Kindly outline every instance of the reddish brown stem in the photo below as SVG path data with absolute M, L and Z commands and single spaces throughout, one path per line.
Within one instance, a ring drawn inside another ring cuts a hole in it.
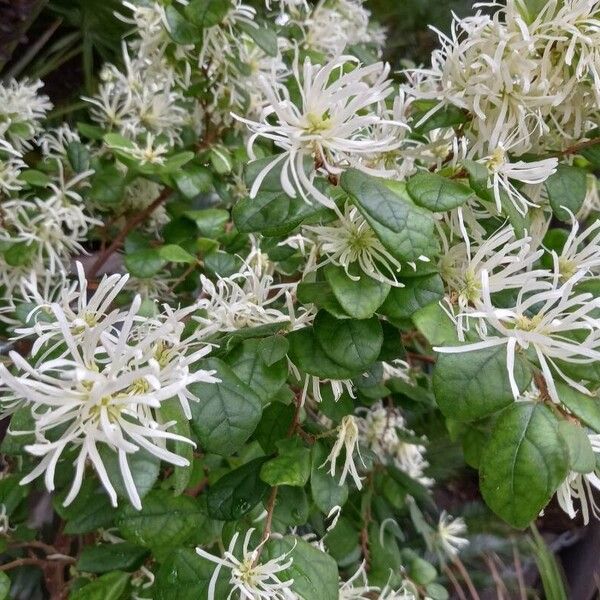
M 172 192 L 171 188 L 165 187 L 158 196 L 148 207 L 132 216 L 126 223 L 122 230 L 119 232 L 113 241 L 100 255 L 93 265 L 88 275 L 88 279 L 93 279 L 112 254 L 121 248 L 128 234 L 134 230 L 137 226 L 145 221 L 160 205 L 164 203 Z

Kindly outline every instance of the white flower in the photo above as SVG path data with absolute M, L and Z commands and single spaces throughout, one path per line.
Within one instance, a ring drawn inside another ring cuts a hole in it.
M 5 83 L 0 83 L 0 138 L 6 139 L 18 151 L 31 149 L 30 139 L 34 137 L 41 129 L 40 121 L 45 117 L 46 112 L 53 107 L 47 96 L 38 94 L 38 90 L 44 85 L 41 81 L 31 82 L 24 80 L 18 82 L 13 79 Z
M 461 311 L 466 311 L 469 306 L 478 306 L 482 298 L 481 275 L 483 271 L 487 271 L 490 294 L 520 288 L 532 279 L 550 274 L 543 270 L 533 270 L 533 266 L 544 253 L 543 249 L 534 251 L 532 247 L 532 239 L 528 236 L 517 238 L 512 226 L 508 225 L 499 230 L 486 239 L 481 239 L 474 247 L 467 236 L 464 242 L 448 248 L 446 243 L 445 252 L 440 260 L 440 274 L 449 288 L 451 301 L 456 303 Z M 464 322 L 469 316 L 467 312 L 464 319 L 461 315 L 457 320 L 459 339 L 463 339 Z
M 514 372 L 515 356 L 517 348 L 533 350 L 546 380 L 551 398 L 558 403 L 559 399 L 554 383 L 554 372 L 571 386 L 585 394 L 590 394 L 587 389 L 563 373 L 557 364 L 557 360 L 578 364 L 586 364 L 591 360 L 600 360 L 600 322 L 590 315 L 600 304 L 600 300 L 595 298 L 589 293 L 576 293 L 573 288 L 585 275 L 585 271 L 580 271 L 564 283 L 560 285 L 558 273 L 555 273 L 550 288 L 547 281 L 534 279 L 523 285 L 512 308 L 497 308 L 490 297 L 489 276 L 484 269 L 481 274 L 482 300 L 477 309 L 465 314 L 479 320 L 477 328 L 482 341 L 451 347 L 436 347 L 435 351 L 443 353 L 463 353 L 506 344 L 508 376 L 515 400 L 520 395 Z M 568 334 L 580 333 L 584 339 L 571 339 Z
M 197 400 L 187 388 L 191 383 L 216 381 L 211 372 L 189 368 L 210 351 L 210 347 L 182 339 L 184 325 L 182 320 L 194 307 L 176 311 L 164 306 L 164 313 L 153 319 L 145 319 L 137 315 L 142 300 L 137 296 L 128 311 L 107 310 L 127 279 L 120 276 L 105 277 L 89 301 L 86 293 L 87 283 L 79 264 L 79 288 L 64 289 L 61 301 L 39 306 L 52 316 L 53 321 L 39 320 L 32 326 L 18 330 L 19 335 L 40 335 L 33 348 L 34 361 L 31 365 L 15 352 L 9 353 L 18 373 L 14 374 L 0 364 L 0 380 L 12 393 L 11 401 L 19 400 L 31 406 L 36 442 L 25 447 L 27 451 L 42 459 L 22 483 L 26 483 L 43 474 L 48 491 L 54 490 L 54 472 L 59 459 L 69 449 L 78 449 L 72 485 L 64 504 L 72 502 L 81 487 L 86 463 L 90 460 L 115 506 L 117 501 L 116 493 L 105 467 L 98 445 L 106 446 L 118 455 L 119 467 L 131 503 L 138 509 L 141 504 L 128 461 L 130 455 L 142 449 L 172 464 L 184 466 L 188 461 L 166 449 L 166 440 L 191 441 L 167 430 L 173 424 L 163 422 L 160 415 L 161 402 L 178 397 L 186 417 L 191 418 L 189 399 Z
M 520 160 L 512 163 L 507 156 L 507 150 L 500 142 L 491 155 L 483 159 L 488 171 L 488 187 L 492 188 L 498 212 L 502 212 L 502 192 L 506 194 L 519 213 L 525 216 L 530 206 L 537 206 L 522 194 L 512 181 L 528 184 L 538 184 L 543 182 L 551 175 L 556 172 L 558 158 L 551 158 L 527 162 Z
M 343 449 L 345 450 L 345 459 L 341 475 L 339 481 L 339 485 L 343 485 L 349 473 L 359 491 L 362 487 L 362 482 L 357 470 L 354 460 L 354 452 L 356 451 L 361 460 L 360 451 L 358 446 L 359 432 L 355 418 L 351 415 L 348 415 L 343 418 L 338 430 L 337 438 L 331 451 L 321 467 L 330 462 L 329 472 L 332 477 L 335 477 L 337 461 Z
M 121 202 L 117 209 L 124 214 L 139 212 L 147 208 L 159 195 L 163 189 L 163 185 L 144 177 L 136 177 L 126 188 Z M 145 230 L 152 232 L 157 232 L 170 221 L 170 217 L 164 204 L 155 208 L 141 226 Z
M 197 546 L 196 552 L 203 558 L 217 564 L 208 586 L 208 600 L 218 600 L 215 594 L 217 581 L 222 568 L 228 569 L 230 573 L 229 583 L 232 588 L 226 599 L 230 600 L 237 591 L 239 600 L 297 600 L 298 596 L 291 589 L 294 579 L 281 580 L 281 574 L 292 566 L 294 560 L 289 556 L 294 550 L 263 563 L 260 562 L 260 553 L 265 540 L 251 551 L 249 546 L 254 529 L 249 529 L 246 533 L 243 544 L 241 560 L 234 555 L 240 533 L 236 532 L 231 539 L 228 549 L 224 552 L 222 558 L 209 553 Z
M 106 129 L 115 129 L 130 140 L 141 134 L 151 133 L 165 136 L 171 144 L 180 139 L 180 131 L 187 121 L 188 116 L 184 107 L 185 99 L 175 83 L 176 75 L 164 56 L 160 55 L 152 62 L 146 57 L 131 58 L 124 44 L 123 55 L 124 71 L 122 72 L 112 65 L 105 66 L 101 73 L 102 82 L 95 97 L 83 99 L 91 104 L 91 116 Z
M 359 281 L 360 277 L 349 273 L 350 265 L 357 264 L 366 276 L 378 281 L 398 287 L 403 287 L 402 283 L 398 282 L 396 275 L 401 270 L 401 263 L 388 252 L 357 208 L 347 203 L 343 214 L 336 208 L 338 220 L 329 225 L 307 225 L 303 227 L 303 231 L 314 237 L 315 243 L 319 245 L 321 251 L 327 258 L 319 266 L 330 263 L 343 267 L 350 279 Z
M 316 172 L 322 172 L 336 178 L 350 163 L 361 169 L 356 159 L 362 154 L 374 154 L 395 149 L 402 143 L 392 135 L 385 139 L 372 140 L 368 128 L 388 122 L 376 114 L 377 107 L 392 91 L 391 82 L 387 79 L 389 66 L 378 63 L 344 72 L 344 68 L 357 61 L 352 57 L 340 56 L 323 65 L 313 65 L 307 57 L 300 72 L 297 57 L 294 62 L 293 73 L 301 92 L 301 102 L 295 106 L 286 88 L 266 79 L 262 79 L 265 97 L 270 104 L 262 111 L 259 122 L 236 116 L 241 122 L 246 123 L 253 134 L 248 141 L 248 153 L 254 158 L 252 149 L 256 140 L 261 137 L 271 140 L 284 152 L 275 156 L 256 177 L 250 192 L 251 197 L 255 196 L 267 174 L 276 167 L 281 167 L 280 181 L 285 192 L 290 196 L 301 195 L 308 203 L 313 198 L 331 208 L 334 202 L 317 189 L 313 181 Z M 314 168 L 308 177 L 306 171 L 308 161 L 312 161 Z
M 459 554 L 460 550 L 469 544 L 469 540 L 462 536 L 468 531 L 464 520 L 460 517 L 454 518 L 445 511 L 443 511 L 439 518 L 437 529 L 433 535 L 433 546 L 442 551 L 451 558 Z
M 22 160 L 22 155 L 4 140 L 0 139 L 0 191 L 9 196 L 13 192 L 19 190 L 23 187 L 23 182 L 19 180 L 20 172 L 27 167 L 26 163 Z
M 407 383 L 412 384 L 413 382 L 410 373 L 411 367 L 409 363 L 401 359 L 395 359 L 390 362 L 381 362 L 382 368 L 383 369 L 382 380 L 384 382 L 394 378 L 400 379 Z
M 584 525 L 588 525 L 591 515 L 598 520 L 600 517 L 600 507 L 597 503 L 595 497 L 600 489 L 600 479 L 598 469 L 595 469 L 588 473 L 582 473 L 571 471 L 556 492 L 558 502 L 563 511 L 568 514 L 571 519 L 575 518 L 577 514 L 577 510 L 575 507 L 574 500 L 578 500 L 580 505 Z M 600 452 L 600 435 L 596 434 L 588 434 L 588 438 L 594 452 L 595 456 Z
M 305 45 L 309 48 L 325 54 L 330 58 L 338 57 L 348 46 L 373 42 L 376 37 L 369 29 L 370 11 L 365 9 L 361 0 L 337 0 L 333 3 L 319 2 L 308 18 L 304 21 L 305 35 Z
M 598 179 L 594 173 L 588 173 L 586 178 L 587 184 L 587 189 L 585 198 L 581 208 L 577 216 L 583 220 L 587 219 L 592 214 L 600 211 L 600 192 L 598 188 Z
M 575 216 L 563 206 L 571 215 L 572 221 L 571 231 L 565 242 L 560 254 L 552 251 L 555 267 L 563 280 L 567 280 L 580 271 L 584 271 L 586 275 L 591 275 L 595 274 L 600 266 L 600 221 L 597 220 L 579 234 L 579 224 Z
M 348 393 L 350 397 L 355 398 L 353 381 L 350 379 L 337 380 L 333 379 L 324 379 L 313 375 L 305 374 L 300 402 L 303 406 L 309 395 L 315 402 L 319 403 L 323 401 L 321 390 L 321 385 L 325 384 L 330 386 L 334 402 L 338 401 L 344 392 Z M 302 382 L 302 376 L 298 368 L 288 359 L 288 366 L 289 370 L 298 382 Z
M 238 28 L 240 24 L 257 29 L 258 25 L 255 21 L 256 11 L 253 7 L 243 4 L 242 0 L 236 0 L 228 5 L 231 7 L 220 23 L 204 29 L 202 47 L 198 57 L 197 63 L 200 68 L 206 68 L 211 62 L 222 63 L 225 57 L 233 57 L 240 44 L 241 36 Z
M 66 154 L 68 145 L 74 142 L 80 142 L 79 134 L 70 127 L 67 123 L 64 123 L 55 128 L 45 130 L 37 137 L 36 142 L 39 146 L 44 156 L 49 158 L 62 159 Z
M 134 141 L 130 147 L 122 146 L 111 146 L 118 149 L 137 161 L 142 165 L 148 164 L 155 165 L 163 165 L 165 161 L 164 155 L 169 152 L 169 148 L 167 144 L 160 143 L 156 143 L 155 137 L 152 133 L 148 132 L 145 138 L 145 142 L 143 146 Z
M 432 485 L 434 481 L 424 475 L 424 471 L 429 465 L 424 456 L 425 448 L 416 438 L 415 434 L 407 428 L 403 417 L 395 408 L 384 408 L 381 402 L 377 402 L 368 409 L 361 409 L 357 411 L 361 415 L 357 420 L 361 443 L 368 447 L 383 464 L 391 464 L 422 484 L 426 486 Z
M 292 297 L 297 285 L 292 283 L 275 284 L 271 274 L 257 274 L 256 270 L 247 264 L 241 271 L 229 277 L 218 277 L 215 284 L 201 274 L 202 293 L 197 306 L 206 311 L 206 317 L 193 317 L 205 326 L 204 333 L 208 335 L 215 332 L 233 331 L 243 328 L 275 323 L 281 323 L 282 327 L 292 330 L 309 323 L 314 316 L 303 309 L 296 311 Z
M 396 467 L 424 486 L 428 487 L 432 486 L 435 482 L 432 478 L 424 476 L 424 472 L 429 465 L 424 456 L 426 449 L 423 445 L 409 441 L 405 441 L 400 437 L 398 442 L 393 450 L 392 457 Z M 413 436 L 412 432 L 406 430 L 406 434 Z
M 373 594 L 379 592 L 380 588 L 368 585 L 368 580 L 365 568 L 365 562 L 363 561 L 355 573 L 347 581 L 340 581 L 339 594 L 339 600 L 369 600 L 373 598 Z
M 387 584 L 383 590 L 377 600 L 417 600 L 419 597 L 417 590 L 413 591 L 415 585 L 410 582 L 404 582 L 399 589 L 394 589 Z M 426 596 L 424 600 L 429 600 Z

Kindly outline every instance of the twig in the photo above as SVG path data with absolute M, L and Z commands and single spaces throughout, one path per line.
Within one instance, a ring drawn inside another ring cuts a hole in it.
M 455 590 L 459 600 L 467 600 L 466 595 L 459 582 L 455 576 L 452 570 L 448 565 L 444 565 L 443 570 L 446 575 L 452 584 Z
M 98 272 L 106 262 L 111 255 L 121 247 L 127 236 L 133 230 L 140 224 L 145 221 L 148 216 L 162 204 L 166 201 L 172 191 L 170 187 L 165 187 L 158 196 L 148 207 L 132 216 L 126 223 L 122 230 L 119 232 L 113 241 L 100 255 L 92 266 L 88 276 L 89 280 L 95 278 Z
M 456 566 L 460 573 L 473 599 L 474 600 L 480 600 L 480 597 L 464 565 L 457 555 L 453 560 L 454 565 Z
M 274 486 L 271 490 L 268 501 L 266 507 L 267 514 L 264 527 L 261 541 L 265 543 L 270 536 L 271 532 L 272 520 L 278 491 L 278 487 Z
M 520 556 L 516 542 L 513 540 L 512 546 L 513 548 L 513 559 L 515 567 L 515 571 L 518 585 L 519 589 L 520 600 L 526 600 L 527 598 L 526 588 L 523 575 L 523 571 Z
M 60 554 L 60 552 L 53 546 L 37 540 L 32 540 L 32 541 L 14 544 L 10 544 L 10 549 L 25 548 L 34 548 L 39 549 L 43 551 L 47 554 Z
M 2 565 L 0 565 L 0 571 L 6 571 L 23 566 L 32 565 L 36 565 L 42 568 L 46 566 L 50 563 L 62 563 L 73 564 L 77 561 L 75 558 L 63 556 L 65 557 L 59 557 L 52 559 L 46 559 L 31 557 L 21 558 Z
M 497 593 L 498 600 L 503 600 L 507 597 L 509 597 L 508 591 L 505 584 L 500 575 L 492 557 L 484 554 L 483 558 L 487 565 L 489 569 L 495 584 Z
M 560 156 L 566 156 L 579 153 L 580 151 L 596 145 L 600 144 L 600 137 L 599 137 L 572 145 L 568 147 L 564 150 L 556 153 Z
M 409 360 L 413 360 L 423 362 L 430 364 L 435 364 L 437 360 L 433 357 L 429 356 L 411 352 L 407 352 L 407 357 Z
M 275 507 L 278 490 L 278 486 L 272 486 L 266 506 L 266 512 L 267 512 L 261 541 L 261 545 L 256 554 L 255 565 L 259 558 L 265 543 L 269 538 L 271 534 L 272 520 Z M 295 432 L 299 422 L 300 413 L 302 405 L 301 404 L 300 398 L 296 398 L 296 410 L 294 416 L 287 433 L 287 437 L 290 438 Z

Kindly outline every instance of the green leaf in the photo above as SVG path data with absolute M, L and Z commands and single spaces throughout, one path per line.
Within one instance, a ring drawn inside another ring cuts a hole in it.
M 300 538 L 292 536 L 285 536 L 281 538 L 271 538 L 264 548 L 265 555 L 269 560 L 288 553 L 293 562 L 290 568 L 277 574 L 282 581 L 294 580 L 291 588 L 300 598 L 315 600 L 338 600 L 339 595 L 338 588 L 338 571 L 336 561 L 331 557 Z
M 439 353 L 433 376 L 433 388 L 438 405 L 444 415 L 462 421 L 470 421 L 485 417 L 498 411 L 512 403 L 514 399 L 509 382 L 506 357 L 506 347 L 503 345 L 475 351 L 447 354 Z M 525 390 L 531 380 L 531 371 L 520 355 L 516 355 L 514 372 L 519 389 Z
M 259 397 L 251 388 L 238 378 L 226 364 L 216 358 L 205 361 L 207 369 L 216 369 L 220 383 L 196 383 L 189 386 L 188 390 L 200 400 L 191 404 L 192 416 L 192 429 L 197 436 L 204 451 L 222 455 L 230 455 L 239 449 L 251 435 L 261 418 L 262 403 Z
M 555 173 L 548 178 L 544 183 L 551 207 L 556 217 L 560 220 L 570 222 L 572 218 L 567 211 L 562 208 L 564 206 L 574 214 L 578 213 L 585 199 L 587 192 L 587 179 L 585 170 L 569 165 L 563 164 L 559 164 Z
M 437 577 L 437 572 L 434 566 L 427 561 L 417 556 L 416 556 L 407 564 L 407 574 L 411 580 L 420 585 L 427 585 L 434 581 Z
M 11 580 L 5 572 L 0 572 L 0 600 L 8 599 L 11 585 Z
M 21 502 L 27 495 L 28 491 L 28 487 L 20 485 L 21 475 L 5 475 L 0 481 L 0 505 L 4 506 L 5 513 L 9 516 L 14 512 Z
M 102 140 L 105 133 L 104 129 L 100 127 L 92 125 L 88 123 L 82 122 L 77 122 L 77 129 L 82 136 L 91 140 Z
M 179 192 L 187 198 L 192 199 L 201 194 L 209 192 L 212 188 L 212 175 L 210 170 L 206 167 L 195 163 L 190 163 L 183 169 L 172 174 L 172 177 Z
M 242 266 L 242 262 L 240 258 L 219 250 L 220 251 L 209 252 L 204 258 L 204 265 L 207 271 L 211 272 L 220 277 L 227 277 L 238 272 Z
M 315 304 L 318 308 L 322 308 L 339 318 L 344 318 L 348 316 L 337 299 L 330 285 L 327 281 L 318 281 L 316 282 L 303 282 L 299 283 L 296 294 L 298 301 L 304 304 Z
M 216 566 L 214 563 L 200 557 L 193 549 L 179 548 L 167 556 L 160 566 L 156 575 L 156 582 L 152 589 L 156 593 L 155 600 L 204 600 L 208 598 L 208 587 Z M 216 586 L 215 598 L 226 598 L 229 591 L 229 587 L 227 581 L 226 572 L 222 570 Z
M 143 498 L 152 488 L 158 477 L 160 470 L 160 459 L 143 448 L 131 454 L 127 458 L 131 471 L 134 483 L 140 497 Z M 119 496 L 126 499 L 129 497 L 122 476 L 117 452 L 105 445 L 99 448 L 99 452 L 108 474 L 110 480 Z
M 50 177 L 46 174 L 38 170 L 32 169 L 26 169 L 21 171 L 19 175 L 19 180 L 31 186 L 36 187 L 47 187 L 52 181 Z
M 303 371 L 311 375 L 326 379 L 344 379 L 351 378 L 359 373 L 341 366 L 329 358 L 325 353 L 317 340 L 312 327 L 306 327 L 288 334 L 288 340 L 290 343 L 290 350 L 289 354 L 293 363 Z
M 11 416 L 8 430 L 0 446 L 0 452 L 10 455 L 26 455 L 28 454 L 24 447 L 35 442 L 35 438 L 33 432 L 35 428 L 35 422 L 32 416 L 30 407 L 23 407 L 14 412 Z
M 582 149 L 579 153 L 589 161 L 594 168 L 596 170 L 600 168 L 600 139 L 599 135 L 600 131 L 597 128 L 587 133 L 586 137 L 592 138 L 589 141 L 594 143 L 586 148 Z
M 590 473 L 595 469 L 596 465 L 595 455 L 588 437 L 584 428 L 572 422 L 562 420 L 559 424 L 559 432 L 566 444 L 568 449 L 570 469 L 580 473 Z
M 307 496 L 303 488 L 299 487 L 282 486 L 278 488 L 273 516 L 273 521 L 277 528 L 282 530 L 288 527 L 298 526 L 302 526 L 307 523 L 309 514 L 309 505 Z
M 413 204 L 405 191 L 403 195 L 394 192 L 379 180 L 352 169 L 344 171 L 340 181 L 342 187 L 350 196 L 387 250 L 400 261 L 416 261 L 422 256 L 431 256 L 437 252 L 437 244 L 434 232 L 434 220 L 431 213 Z
M 107 528 L 113 523 L 114 515 L 114 510 L 106 493 L 96 480 L 88 478 L 84 480 L 81 490 L 72 503 L 65 508 L 62 504 L 67 494 L 67 488 L 53 497 L 53 507 L 60 517 L 67 522 L 63 533 L 71 535 L 85 534 L 99 528 Z
M 69 162 L 75 172 L 80 173 L 90 168 L 90 155 L 86 146 L 79 142 L 72 142 L 68 144 L 66 151 Z
M 232 217 L 238 230 L 243 233 L 260 232 L 268 236 L 274 236 L 283 235 L 295 229 L 304 219 L 317 212 L 319 208 L 308 204 L 300 198 L 292 198 L 279 190 L 274 192 L 264 191 L 259 192 L 255 198 L 245 198 L 237 202 L 232 211 Z
M 225 175 L 230 173 L 233 165 L 231 155 L 228 149 L 223 146 L 212 146 L 209 151 L 209 156 L 210 162 L 215 172 L 220 175 Z
M 434 173 L 420 173 L 408 179 L 406 188 L 415 204 L 434 212 L 445 212 L 461 206 L 468 200 L 475 197 L 474 192 L 467 186 L 459 182 L 455 181 Z
M 416 277 L 403 280 L 404 287 L 400 288 L 396 287 L 392 288 L 389 294 L 380 309 L 380 312 L 393 319 L 405 319 L 410 318 L 420 309 L 442 299 L 444 295 L 444 287 L 440 276 L 436 273 L 422 277 Z
M 31 264 L 33 258 L 38 250 L 38 245 L 34 242 L 17 242 L 10 245 L 3 253 L 3 257 L 8 265 L 15 267 L 27 266 Z
M 292 404 L 284 404 L 280 402 L 274 402 L 264 409 L 261 420 L 256 429 L 254 436 L 262 448 L 267 453 L 271 453 L 275 451 L 276 447 L 276 442 L 286 437 L 291 425 L 295 411 L 295 406 Z
M 98 162 L 93 165 L 95 172 L 91 180 L 91 186 L 89 190 L 89 199 L 94 202 L 102 206 L 114 206 L 120 202 L 123 196 L 126 186 L 124 176 L 114 164 L 103 162 Z
M 258 345 L 258 351 L 265 365 L 271 366 L 286 357 L 289 347 L 289 342 L 283 335 L 274 335 L 261 340 Z
M 238 25 L 242 31 L 243 31 L 254 40 L 254 41 L 268 56 L 275 57 L 278 55 L 278 48 L 277 33 L 275 29 L 268 27 L 256 27 L 254 23 L 247 23 L 241 20 Z
M 202 39 L 202 30 L 193 24 L 176 9 L 174 5 L 167 5 L 165 8 L 166 19 L 168 24 L 167 31 L 170 36 L 176 43 L 184 45 L 194 45 Z
M 318 442 L 313 445 L 311 452 L 311 492 L 314 503 L 326 516 L 336 506 L 343 506 L 348 498 L 348 488 L 346 484 L 341 485 L 323 468 L 321 468 L 327 457 L 328 453 L 322 442 Z
M 375 317 L 363 320 L 347 319 L 337 319 L 325 311 L 320 311 L 317 315 L 314 322 L 314 329 L 315 335 L 323 351 L 332 361 L 353 372 L 362 372 L 377 360 L 382 347 L 383 339 L 383 333 L 379 320 Z
M 143 563 L 144 560 L 149 553 L 148 549 L 126 542 L 114 544 L 105 544 L 97 546 L 88 546 L 84 547 L 79 557 L 77 564 L 77 568 L 81 571 L 92 573 L 104 573 L 110 571 L 119 570 L 130 572 L 137 570 Z
M 208 28 L 219 24 L 227 14 L 231 7 L 231 2 L 228 0 L 191 0 L 185 8 L 185 14 L 194 25 L 201 28 Z
M 421 134 L 427 133 L 435 129 L 442 128 L 453 127 L 465 123 L 468 117 L 467 112 L 453 105 L 446 105 L 441 107 L 434 101 L 418 100 L 412 105 L 416 110 L 414 117 L 415 123 L 420 121 L 430 110 L 438 106 L 437 110 L 420 125 L 413 127 L 415 131 Z
M 534 21 L 537 16 L 547 5 L 547 0 L 518 0 L 516 3 L 517 8 L 526 22 L 526 23 L 530 24 Z
M 129 596 L 128 592 L 129 588 L 129 574 L 118 571 L 114 571 L 103 575 L 97 579 L 75 591 L 69 595 L 69 600 L 126 600 Z
M 124 263 L 129 273 L 136 277 L 144 279 L 150 278 L 157 274 L 168 262 L 165 258 L 163 258 L 157 248 L 148 248 L 146 249 L 138 250 L 130 253 L 126 253 L 124 257 Z
M 575 415 L 596 432 L 600 432 L 600 403 L 597 396 L 588 396 L 572 388 L 568 385 L 560 381 L 554 381 L 560 401 Z
M 169 552 L 186 542 L 203 524 L 205 517 L 201 512 L 200 505 L 196 500 L 186 496 L 173 496 L 170 492 L 162 490 L 154 490 L 145 497 L 142 509 L 138 511 L 131 506 L 125 506 L 117 513 L 116 524 L 125 539 L 135 544 L 151 549 L 158 559 L 168 556 Z
M 201 235 L 205 237 L 217 237 L 221 235 L 225 232 L 225 227 L 229 220 L 229 213 L 227 210 L 214 208 L 199 210 L 192 210 L 184 212 L 184 215 L 195 222 Z
M 432 303 L 420 309 L 412 315 L 412 320 L 416 327 L 426 338 L 431 345 L 455 345 L 459 343 L 457 334 L 456 327 L 449 317 L 438 303 Z
M 265 463 L 262 467 L 260 472 L 260 476 L 262 480 L 272 486 L 284 485 L 293 486 L 304 486 L 308 480 L 310 475 L 310 450 L 298 444 L 296 440 L 282 440 L 276 443 L 279 450 L 279 455 Z
M 160 258 L 168 262 L 190 264 L 196 261 L 195 257 L 193 256 L 180 246 L 173 244 L 168 244 L 158 248 L 158 254 Z
M 354 277 L 358 277 L 358 281 L 351 279 L 342 267 L 330 266 L 325 269 L 325 275 L 337 300 L 347 314 L 357 319 L 371 318 L 384 301 L 390 290 L 390 285 L 373 279 L 361 271 L 358 267 L 350 268 L 350 274 Z
M 537 517 L 568 473 L 568 454 L 566 446 L 558 430 L 558 423 L 552 412 L 542 404 L 527 402 L 520 402 L 512 405 L 502 413 L 495 426 L 481 460 L 480 477 L 480 488 L 485 501 L 496 514 L 515 527 L 523 528 Z
M 209 516 L 214 519 L 224 521 L 236 521 L 248 513 L 262 500 L 269 488 L 267 484 L 262 481 L 260 477 L 261 468 L 268 457 L 259 457 L 226 474 L 216 481 L 209 489 L 207 495 L 207 506 Z
M 237 377 L 250 387 L 264 404 L 268 403 L 286 381 L 288 373 L 287 361 L 283 357 L 269 367 L 263 360 L 259 350 L 261 341 L 254 339 L 249 339 L 244 341 L 235 348 L 227 358 L 227 363 L 231 366 Z
M 192 469 L 194 445 L 180 441 L 173 441 L 173 449 L 176 454 L 188 460 L 190 464 L 187 466 L 173 466 L 174 495 L 179 495 L 183 493 L 188 486 Z M 161 403 L 160 414 L 164 422 L 175 422 L 168 431 L 185 437 L 190 439 L 191 435 L 190 425 L 184 414 L 178 398 L 171 398 Z
M 544 593 L 545 600 L 568 600 L 568 596 L 565 584 L 565 579 L 556 555 L 547 545 L 534 524 L 531 527 L 533 538 L 529 540 L 530 544 L 541 579 Z

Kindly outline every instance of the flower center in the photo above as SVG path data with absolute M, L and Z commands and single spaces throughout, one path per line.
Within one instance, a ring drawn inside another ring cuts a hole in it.
M 320 115 L 313 113 L 308 113 L 306 116 L 307 126 L 306 124 L 305 129 L 306 133 L 311 134 L 319 134 L 324 132 L 328 130 L 331 125 L 331 120 L 327 117 L 327 112 Z
M 481 298 L 481 288 L 480 281 L 472 270 L 467 270 L 464 275 L 463 287 L 460 291 L 460 296 L 467 300 L 468 302 L 473 303 Z
M 238 571 L 237 576 L 242 582 L 250 587 L 254 586 L 255 583 L 256 573 L 252 558 L 252 557 L 244 559 L 244 560 L 240 565 L 237 570 Z
M 520 315 L 515 321 L 515 328 L 525 331 L 534 331 L 539 325 L 542 319 L 541 313 L 530 318 L 524 315 Z
M 560 277 L 562 281 L 566 281 L 576 274 L 577 270 L 577 266 L 575 262 L 565 258 L 559 258 L 559 267 Z
M 505 151 L 501 147 L 497 147 L 487 161 L 486 164 L 487 169 L 491 172 L 495 172 L 501 168 L 505 163 Z

